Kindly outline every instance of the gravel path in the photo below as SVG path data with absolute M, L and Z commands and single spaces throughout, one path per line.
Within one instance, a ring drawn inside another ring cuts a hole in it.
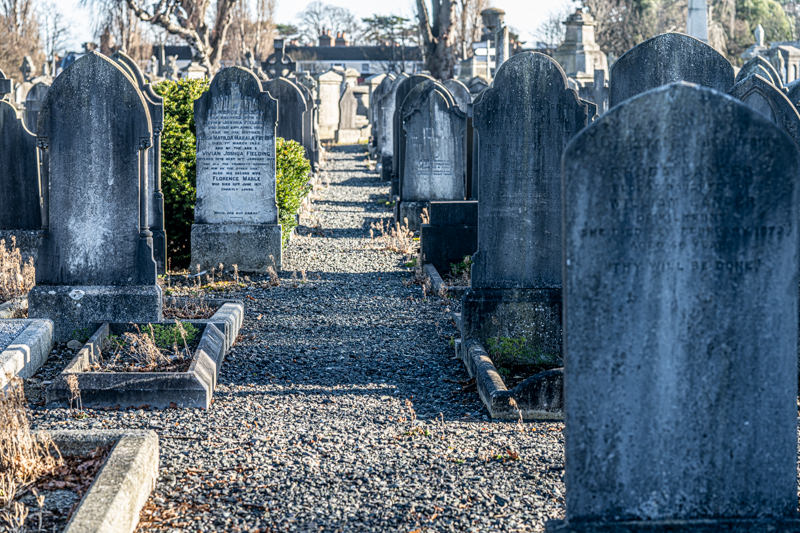
M 447 303 L 435 298 L 423 299 L 420 286 L 405 284 L 412 276 L 399 255 L 379 248 L 369 237 L 370 223 L 391 216 L 384 202 L 389 188 L 368 167 L 362 147 L 339 147 L 330 152 L 325 174 L 331 185 L 317 193 L 313 211 L 321 227 L 303 227 L 286 252 L 281 286 L 272 288 L 251 287 L 229 295 L 246 301 L 247 313 L 240 340 L 226 359 L 211 410 L 87 411 L 77 415 L 64 409 L 46 410 L 36 407 L 34 425 L 52 428 L 141 428 L 157 430 L 161 438 L 161 469 L 158 484 L 144 513 L 143 531 L 542 531 L 546 519 L 563 516 L 562 424 L 490 422 L 474 390 L 461 391 L 468 375 L 452 354 L 451 339 L 456 335 Z M 38 386 L 65 365 L 67 354 L 52 359 L 27 388 L 35 405 Z

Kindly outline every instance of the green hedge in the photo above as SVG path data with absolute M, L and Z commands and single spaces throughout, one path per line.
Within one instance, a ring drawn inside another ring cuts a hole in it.
M 165 223 L 168 240 L 168 257 L 173 268 L 187 268 L 190 262 L 190 234 L 193 221 L 196 195 L 196 133 L 193 112 L 193 102 L 209 88 L 208 80 L 182 80 L 177 82 L 165 81 L 154 86 L 155 91 L 164 98 L 165 121 L 162 136 L 162 188 L 165 199 Z M 282 225 L 284 245 L 288 240 L 289 236 L 296 225 L 295 217 L 303 200 L 311 190 L 308 181 L 311 166 L 302 146 L 295 142 L 278 138 L 276 158 L 277 174 L 277 201 L 279 212 L 279 221 Z

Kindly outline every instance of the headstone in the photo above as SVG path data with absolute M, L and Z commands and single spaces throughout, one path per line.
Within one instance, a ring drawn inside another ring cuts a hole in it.
M 90 52 L 76 61 L 56 78 L 48 93 L 39 117 L 38 132 L 44 201 L 44 239 L 38 255 L 36 285 L 29 295 L 29 317 L 50 318 L 55 322 L 55 340 L 68 340 L 73 332 L 100 322 L 148 322 L 161 320 L 162 295 L 158 285 L 151 232 L 148 227 L 149 192 L 147 175 L 149 150 L 152 140 L 152 130 L 146 102 L 132 80 L 114 62 L 95 52 Z
M 786 132 L 800 148 L 800 115 L 795 107 L 784 93 L 769 81 L 759 75 L 752 74 L 734 85 L 729 94 L 742 102 L 755 111 L 759 112 Z
M 798 220 L 798 150 L 789 138 L 760 114 L 715 91 L 681 82 L 649 91 L 614 108 L 575 138 L 564 153 L 565 444 L 566 522 L 548 523 L 549 532 L 613 531 L 798 531 L 797 496 L 797 402 Z
M 782 88 L 783 84 L 779 74 L 773 65 L 762 56 L 758 55 L 745 62 L 735 77 L 736 84 L 753 74 L 761 76 L 773 84 L 776 88 Z
M 370 110 L 369 108 L 371 131 L 373 144 L 372 148 L 374 154 L 379 160 L 382 153 L 382 143 L 385 136 L 381 133 L 381 128 L 386 110 L 386 95 L 390 92 L 395 76 L 391 73 L 383 77 L 379 85 L 371 92 L 370 99 Z
M 705 43 L 687 35 L 675 33 L 666 33 L 652 38 L 638 45 L 621 56 L 611 68 L 609 94 L 609 107 L 650 89 L 677 81 L 685 81 L 727 92 L 734 85 L 733 67 L 721 54 Z
M 167 239 L 165 227 L 164 197 L 161 184 L 161 137 L 164 121 L 164 111 L 163 98 L 154 91 L 152 85 L 146 81 L 143 74 L 134 60 L 122 52 L 116 52 L 112 58 L 133 80 L 146 101 L 151 120 L 153 134 L 149 160 L 150 165 L 148 171 L 148 189 L 151 193 L 151 202 L 148 210 L 149 218 L 149 226 L 153 236 L 154 257 L 156 261 L 158 274 L 162 275 L 166 273 L 167 265 Z
M 25 126 L 15 107 L 9 102 L 0 99 L 0 174 L 0 230 L 24 230 L 37 231 L 42 228 L 41 203 L 41 195 L 36 148 L 36 137 Z
M 400 197 L 396 211 L 396 219 L 400 222 L 408 221 L 408 226 L 412 231 L 420 228 L 421 214 L 430 201 L 458 201 L 466 199 L 466 136 L 467 116 L 459 108 L 446 87 L 430 79 L 414 87 L 404 101 L 402 121 L 405 137 L 403 174 L 399 189 Z
M 561 233 L 561 154 L 568 141 L 591 121 L 592 111 L 568 86 L 565 74 L 556 62 L 544 54 L 526 52 L 513 56 L 498 71 L 491 88 L 483 91 L 474 104 L 474 124 L 479 136 L 478 251 L 473 257 L 471 289 L 464 296 L 462 308 L 462 338 L 483 342 L 492 337 L 524 338 L 531 349 L 559 357 L 561 342 L 561 284 L 562 262 Z
M 276 202 L 276 125 L 280 105 L 262 86 L 255 74 L 241 67 L 229 67 L 218 72 L 207 91 L 194 104 L 197 139 L 197 199 L 191 237 L 192 265 L 204 270 L 222 264 L 229 268 L 235 265 L 243 272 L 266 272 L 269 267 L 281 268 L 281 227 L 278 222 L 278 210 Z
M 483 78 L 479 76 L 476 76 L 469 80 L 467 84 L 471 94 L 473 95 L 473 99 L 484 90 L 489 87 L 489 83 Z
M 449 79 L 442 83 L 448 90 L 454 99 L 460 110 L 466 115 L 471 116 L 472 95 L 467 87 L 461 81 L 454 79 Z
M 329 70 L 318 77 L 319 87 L 319 123 L 320 137 L 321 141 L 334 141 L 336 134 L 339 124 L 339 104 L 341 93 L 341 86 L 344 80 L 344 76 L 339 71 L 333 70 Z
M 308 109 L 308 105 L 302 92 L 293 82 L 286 78 L 276 78 L 265 83 L 264 87 L 274 99 L 278 100 L 278 121 L 277 136 L 303 144 L 304 140 L 303 125 L 303 118 Z
M 343 71 L 344 77 L 344 86 L 354 86 L 358 84 L 358 81 L 362 74 L 357 70 L 352 68 L 348 68 Z
M 303 114 L 303 146 L 306 152 L 306 156 L 309 160 L 312 167 L 312 171 L 316 171 L 319 160 L 318 153 L 314 140 L 316 125 L 315 126 L 316 106 L 311 90 L 296 79 L 292 79 L 292 81 L 302 94 L 307 106 L 306 110 Z
M 391 181 L 394 170 L 394 117 L 396 105 L 396 97 L 397 91 L 401 83 L 410 76 L 404 72 L 399 74 L 392 83 L 390 90 L 384 98 L 383 111 L 381 119 L 380 134 L 383 136 L 380 142 L 381 152 L 382 179 L 386 181 Z
M 365 104 L 369 94 L 369 88 L 362 86 L 347 85 L 344 90 L 340 100 L 340 120 L 336 135 L 336 140 L 337 144 L 355 144 L 368 141 L 370 136 L 370 126 L 368 118 L 368 108 Z
M 422 74 L 419 74 L 408 77 L 400 82 L 395 93 L 395 107 L 393 121 L 393 168 L 390 198 L 395 198 L 399 193 L 399 182 L 405 158 L 403 151 L 405 143 L 405 138 L 402 126 L 402 105 L 406 97 L 416 85 L 425 81 L 434 79 L 429 76 Z
M 25 110 L 24 114 L 26 127 L 32 132 L 36 132 L 38 117 L 50 86 L 51 85 L 43 82 L 38 82 L 33 85 L 28 92 L 25 98 L 25 102 L 24 106 Z
M 307 72 L 294 72 L 292 79 L 301 89 L 305 89 L 304 94 L 308 107 L 312 111 L 309 117 L 312 143 L 312 153 L 313 157 L 312 164 L 312 168 L 315 172 L 322 159 L 322 149 L 319 136 L 319 110 L 318 87 L 316 80 Z M 304 124 L 304 134 L 306 128 Z
M 0 71 L 0 99 L 6 98 L 6 95 L 13 93 L 13 81 L 10 79 L 8 79 L 1 69 Z

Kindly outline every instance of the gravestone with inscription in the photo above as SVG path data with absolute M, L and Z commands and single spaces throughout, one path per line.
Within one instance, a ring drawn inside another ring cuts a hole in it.
M 422 74 L 418 74 L 409 77 L 401 81 L 398 86 L 395 95 L 395 107 L 393 119 L 393 141 L 394 145 L 393 152 L 393 169 L 390 194 L 390 198 L 395 199 L 399 194 L 399 185 L 402 174 L 402 168 L 405 161 L 404 149 L 405 147 L 405 134 L 402 125 L 402 119 L 403 113 L 402 109 L 405 99 L 414 87 L 425 81 L 434 80 L 430 76 Z
M 308 105 L 302 91 L 290 80 L 286 78 L 276 78 L 263 83 L 263 88 L 269 92 L 270 96 L 278 101 L 278 120 L 277 135 L 287 140 L 293 140 L 303 145 L 304 141 L 304 116 L 308 109 Z
M 164 197 L 161 184 L 161 137 L 164 121 L 164 111 L 163 98 L 154 91 L 152 86 L 146 79 L 135 61 L 123 52 L 116 52 L 111 58 L 133 79 L 146 101 L 150 115 L 153 132 L 152 145 L 149 156 L 148 183 L 148 188 L 151 193 L 151 202 L 148 212 L 150 218 L 149 226 L 153 236 L 154 257 L 159 274 L 165 274 L 167 267 L 167 239 L 165 227 Z
M 800 531 L 797 508 L 797 407 L 798 215 L 800 159 L 793 140 L 761 114 L 716 91 L 682 82 L 649 91 L 615 107 L 575 138 L 564 152 L 565 457 L 566 521 L 548 523 L 548 532 L 765 531 Z
M 652 38 L 636 46 L 621 56 L 611 68 L 609 90 L 609 107 L 650 89 L 676 81 L 685 81 L 727 92 L 734 84 L 733 66 L 722 55 L 709 45 L 693 37 L 677 33 L 665 33 Z
M 344 76 L 343 72 L 336 70 L 330 70 L 318 76 L 319 92 L 319 128 L 321 141 L 334 141 L 339 123 L 339 104 Z
M 279 104 L 262 86 L 255 74 L 241 67 L 229 67 L 218 72 L 207 91 L 194 105 L 197 139 L 197 198 L 191 236 L 192 265 L 202 270 L 215 267 L 221 263 L 228 269 L 236 265 L 242 272 L 265 272 L 269 267 L 281 268 L 281 227 L 278 223 L 278 211 L 276 201 L 276 126 Z
M 36 257 L 42 229 L 41 192 L 39 179 L 36 138 L 25 126 L 19 112 L 10 102 L 0 99 L 0 191 L 0 236 L 8 245 L 14 239 L 24 258 Z
M 393 82 L 389 90 L 384 98 L 383 111 L 381 118 L 380 132 L 381 138 L 380 144 L 381 148 L 381 176 L 383 180 L 388 181 L 392 180 L 394 160 L 394 116 L 395 110 L 397 89 L 403 81 L 409 77 L 405 72 L 399 74 Z
M 395 211 L 395 219 L 402 223 L 407 220 L 409 229 L 414 231 L 420 228 L 422 213 L 430 201 L 464 200 L 466 185 L 466 115 L 461 111 L 446 87 L 430 79 L 414 87 L 404 101 L 402 122 L 405 135 L 405 156 L 404 173 L 399 188 L 400 198 Z
M 478 250 L 473 259 L 471 288 L 464 296 L 462 309 L 462 339 L 473 338 L 483 343 L 490 337 L 524 338 L 532 350 L 559 358 L 561 342 L 561 154 L 568 141 L 590 121 L 593 113 L 589 105 L 568 88 L 566 76 L 558 63 L 543 54 L 526 52 L 513 56 L 501 66 L 491 87 L 482 92 L 474 104 L 474 124 L 479 133 L 479 154 Z
M 45 232 L 39 252 L 36 273 L 36 285 L 29 294 L 29 317 L 48 318 L 55 322 L 54 339 L 66 342 L 74 332 L 101 322 L 151 322 L 161 320 L 162 294 L 158 285 L 151 233 L 148 226 L 149 195 L 147 174 L 152 130 L 147 104 L 135 84 L 116 63 L 98 53 L 90 52 L 76 61 L 57 77 L 50 89 L 40 112 L 38 127 L 44 209 L 43 226 Z

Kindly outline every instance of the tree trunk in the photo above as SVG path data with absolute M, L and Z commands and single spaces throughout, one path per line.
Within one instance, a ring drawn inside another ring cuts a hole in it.
M 454 48 L 455 38 L 455 0 L 432 0 L 432 9 L 430 14 L 424 0 L 417 0 L 417 12 L 425 63 L 426 67 L 434 78 L 442 80 L 453 78 L 456 56 Z

